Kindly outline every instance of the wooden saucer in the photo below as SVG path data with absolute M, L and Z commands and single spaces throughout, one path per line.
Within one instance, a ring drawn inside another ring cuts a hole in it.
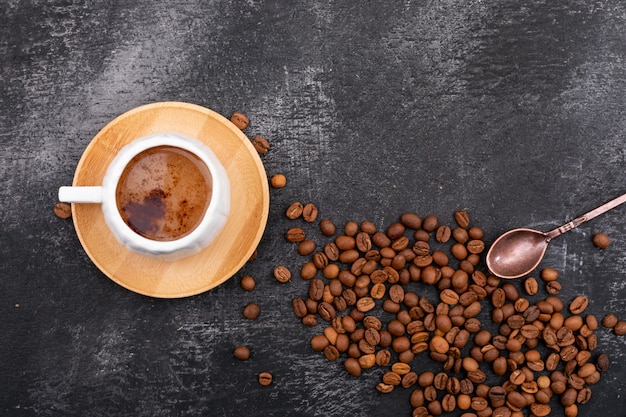
M 74 186 L 100 185 L 109 164 L 121 148 L 135 139 L 151 134 L 164 131 L 177 132 L 203 141 L 213 150 L 227 171 L 231 184 L 231 212 L 224 228 L 212 243 L 198 254 L 172 262 L 162 261 L 146 257 L 129 251 L 116 240 L 107 227 L 99 204 L 72 204 L 73 219 L 79 240 L 90 258 L 101 271 L 118 284 L 132 291 L 148 296 L 164 298 L 186 297 L 204 292 L 222 283 L 239 271 L 254 252 L 264 232 L 269 210 L 269 193 L 267 177 L 261 159 L 248 138 L 228 120 L 214 111 L 193 104 L 174 102 L 161 102 L 138 107 L 119 116 L 103 128 L 87 147 L 78 164 L 73 182 Z

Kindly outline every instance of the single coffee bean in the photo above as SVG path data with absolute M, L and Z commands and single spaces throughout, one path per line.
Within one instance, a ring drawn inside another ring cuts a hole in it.
M 318 351 L 323 351 L 330 343 L 327 337 L 323 334 L 319 334 L 312 337 L 310 343 L 313 350 Z
M 236 358 L 243 361 L 248 360 L 250 356 L 250 350 L 248 347 L 244 346 L 237 346 L 234 350 L 233 354 L 234 354 L 235 358 Z
M 294 202 L 287 208 L 286 213 L 286 217 L 292 220 L 294 220 L 298 218 L 302 215 L 303 211 L 303 207 L 302 203 L 298 202 Z
M 272 374 L 268 372 L 261 372 L 258 377 L 259 384 L 263 386 L 268 386 L 272 384 L 273 378 Z
M 422 220 L 417 214 L 413 213 L 403 213 L 400 218 L 400 222 L 406 227 L 415 230 L 420 229 L 420 228 L 422 224 Z
M 247 128 L 249 124 L 249 120 L 247 116 L 244 114 L 239 112 L 235 112 L 230 116 L 230 121 L 237 127 L 241 130 L 243 130 Z
M 311 254 L 315 251 L 316 247 L 316 245 L 314 241 L 309 239 L 310 240 L 305 240 L 299 243 L 298 246 L 298 253 L 302 256 L 306 256 Z
M 581 314 L 587 307 L 589 303 L 588 298 L 584 296 L 577 296 L 570 304 L 569 308 L 571 313 L 574 314 Z
M 447 243 L 451 236 L 451 230 L 449 226 L 443 225 L 437 228 L 435 236 L 437 241 L 441 243 Z
M 401 222 L 397 222 L 392 224 L 387 228 L 386 233 L 389 239 L 393 240 L 398 238 L 402 236 L 404 233 L 406 229 L 404 225 Z
M 54 212 L 56 216 L 62 219 L 66 219 L 70 218 L 72 214 L 71 209 L 71 205 L 67 203 L 59 202 L 57 203 L 56 203 L 54 208 Z
M 375 386 L 376 390 L 382 393 L 389 393 L 393 391 L 394 387 L 394 385 L 392 384 L 387 384 L 383 382 L 379 383 Z
M 422 229 L 429 233 L 435 231 L 439 225 L 439 221 L 437 217 L 433 215 L 428 215 L 423 219 L 422 224 Z
M 296 316 L 300 318 L 301 318 L 305 317 L 308 313 L 305 302 L 300 298 L 294 298 L 292 301 L 292 307 Z
M 601 372 L 606 372 L 609 368 L 610 363 L 609 358 L 605 353 L 601 353 L 598 357 L 596 361 L 596 365 L 597 369 Z
M 328 242 L 324 247 L 324 253 L 330 261 L 336 261 L 339 259 L 340 251 L 336 244 L 333 242 Z
M 457 223 L 461 228 L 466 229 L 469 227 L 470 221 L 468 213 L 464 210 L 459 210 L 454 213 L 454 218 Z
M 336 232 L 336 227 L 332 221 L 328 219 L 324 219 L 320 221 L 319 225 L 321 233 L 326 236 L 333 236 Z
M 609 246 L 610 242 L 610 240 L 609 236 L 604 233 L 596 233 L 595 235 L 594 233 L 592 240 L 594 245 L 597 247 L 601 249 L 605 249 Z
M 554 295 L 558 294 L 561 290 L 562 286 L 561 285 L 558 281 L 551 281 L 546 283 L 546 290 L 550 295 Z
M 559 275 L 558 271 L 555 270 L 551 268 L 544 268 L 541 272 L 540 276 L 545 282 L 554 281 L 558 279 Z
M 614 331 L 615 335 L 622 336 L 626 334 L 626 321 L 619 320 L 613 328 L 613 333 Z
M 296 243 L 301 242 L 306 239 L 304 238 L 306 237 L 305 232 L 302 228 L 296 227 L 292 228 L 291 228 L 287 231 L 286 236 L 287 240 L 293 243 Z
M 270 148 L 270 144 L 268 140 L 265 138 L 261 136 L 255 136 L 252 141 L 252 144 L 255 149 L 259 154 L 264 155 L 268 152 Z
M 372 248 L 372 244 L 371 240 L 370 235 L 364 232 L 359 232 L 355 237 L 355 241 L 357 249 L 361 252 L 365 253 L 371 250 Z
M 245 318 L 250 320 L 254 320 L 259 316 L 260 312 L 260 308 L 257 304 L 253 303 L 249 303 L 244 309 L 243 311 L 243 315 Z
M 619 320 L 617 316 L 616 315 L 612 313 L 608 313 L 608 314 L 604 316 L 601 322 L 602 325 L 607 328 L 614 328 L 616 324 L 617 324 Z
M 304 264 L 303 265 L 300 270 L 300 274 L 301 278 L 305 280 L 309 280 L 316 276 L 318 269 L 316 266 L 313 262 L 309 261 Z
M 276 280 L 281 283 L 285 283 L 289 281 L 291 278 L 291 273 L 287 267 L 280 265 L 281 266 L 276 266 L 274 269 L 273 274 Z
M 350 357 L 346 359 L 344 363 L 344 367 L 349 374 L 353 376 L 360 376 L 361 374 L 361 367 L 358 360 L 354 358 Z
M 244 275 L 241 279 L 240 284 L 241 288 L 245 290 L 246 291 L 252 291 L 255 287 L 256 283 L 253 277 L 249 275 Z
M 283 174 L 276 174 L 272 176 L 270 180 L 270 184 L 273 188 L 277 188 L 277 189 L 285 187 L 287 182 L 286 176 Z
M 317 218 L 318 214 L 318 210 L 316 206 L 312 203 L 307 203 L 303 208 L 302 216 L 305 221 L 311 223 L 309 222 L 314 222 Z
M 524 285 L 525 290 L 528 295 L 533 295 L 537 294 L 538 290 L 538 285 L 537 281 L 534 277 L 530 277 L 525 280 Z
M 470 253 L 475 254 L 479 254 L 483 252 L 485 248 L 485 243 L 481 240 L 477 239 L 474 239 L 469 241 L 466 245 L 469 252 Z

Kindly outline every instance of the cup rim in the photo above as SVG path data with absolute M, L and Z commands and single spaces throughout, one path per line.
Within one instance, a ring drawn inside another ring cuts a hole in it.
M 103 189 L 102 208 L 109 226 L 120 242 L 131 249 L 149 255 L 164 256 L 184 251 L 190 254 L 198 251 L 219 232 L 226 219 L 222 219 L 216 230 L 210 230 L 214 219 L 221 216 L 218 202 L 225 199 L 230 203 L 228 178 L 225 170 L 211 149 L 197 139 L 175 132 L 157 132 L 134 140 L 119 150 L 117 155 L 107 169 L 102 184 Z M 166 241 L 160 241 L 147 238 L 132 230 L 123 219 L 117 207 L 117 184 L 125 168 L 132 159 L 142 152 L 160 146 L 167 146 L 179 148 L 190 152 L 199 158 L 208 168 L 212 178 L 212 193 L 208 206 L 200 223 L 189 233 L 177 239 Z

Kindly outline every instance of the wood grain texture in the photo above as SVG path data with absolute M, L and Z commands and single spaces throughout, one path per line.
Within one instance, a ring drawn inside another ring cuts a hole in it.
M 624 192 L 626 143 L 626 6 L 622 0 L 515 1 L 507 0 L 364 2 L 209 1 L 187 0 L 25 1 L 7 0 L 0 5 L 0 205 L 0 335 L 0 414 L 10 416 L 199 416 L 410 416 L 409 389 L 383 396 L 374 390 L 384 369 L 372 369 L 355 379 L 309 347 L 309 339 L 324 327 L 304 328 L 291 311 L 291 299 L 307 294 L 307 283 L 297 278 L 282 286 L 270 275 L 274 265 L 287 265 L 295 274 L 303 260 L 283 235 L 293 225 L 303 226 L 311 237 L 324 244 L 316 224 L 288 221 L 283 213 L 292 201 L 314 202 L 324 216 L 338 222 L 369 219 L 381 228 L 396 220 L 403 211 L 435 214 L 451 225 L 454 210 L 465 207 L 490 243 L 502 232 L 515 227 L 549 230 Z M 285 173 L 288 187 L 270 191 L 269 223 L 259 246 L 259 256 L 231 279 L 206 293 L 182 299 L 155 299 L 130 292 L 105 277 L 84 252 L 71 222 L 57 220 L 52 211 L 58 187 L 71 183 L 79 159 L 94 136 L 114 117 L 143 104 L 166 101 L 195 103 L 226 116 L 240 110 L 251 119 L 246 136 L 264 135 L 272 146 L 262 160 L 268 175 Z M 541 266 L 560 270 L 564 301 L 582 293 L 590 298 L 588 312 L 600 317 L 611 311 L 626 318 L 626 233 L 622 209 L 617 209 L 553 241 Z M 598 350 L 609 353 L 613 366 L 593 389 L 592 402 L 580 407 L 580 417 L 623 415 L 626 340 L 600 328 Z M 594 248 L 590 238 L 596 230 L 608 233 L 613 243 L 604 251 Z M 243 320 L 241 311 L 248 302 L 258 302 L 262 312 L 256 321 Z M 253 356 L 245 363 L 232 358 L 232 349 L 240 343 L 250 346 Z M 248 294 L 237 285 L 242 274 L 254 275 L 258 287 Z M 264 370 L 274 373 L 274 384 L 260 388 L 255 376 Z M 414 361 L 417 371 L 440 369 L 425 357 Z M 414 290 L 436 301 L 432 290 L 415 285 Z M 555 417 L 564 415 L 554 399 Z

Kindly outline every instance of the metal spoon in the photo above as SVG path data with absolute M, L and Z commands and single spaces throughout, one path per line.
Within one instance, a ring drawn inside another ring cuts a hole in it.
M 486 256 L 486 263 L 491 273 L 499 277 L 507 279 L 519 278 L 533 271 L 541 261 L 551 240 L 556 237 L 612 209 L 626 201 L 626 193 L 581 216 L 559 227 L 548 232 L 543 232 L 525 228 L 513 229 L 500 236 L 492 245 Z

